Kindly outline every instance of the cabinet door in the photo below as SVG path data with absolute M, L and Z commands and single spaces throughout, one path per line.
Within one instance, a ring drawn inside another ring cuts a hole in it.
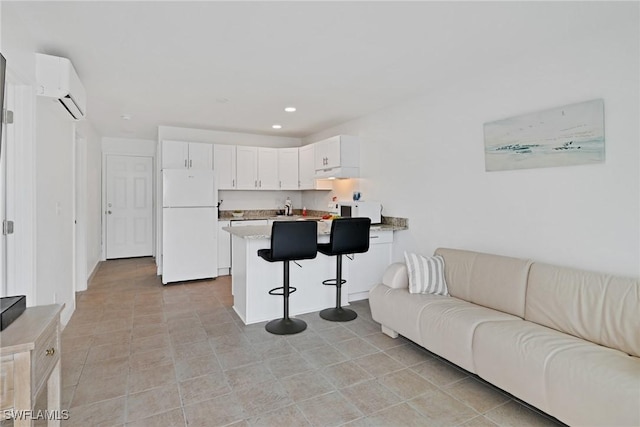
M 190 169 L 198 169 L 213 170 L 213 145 L 206 143 L 189 143 L 188 146 L 189 155 L 189 159 L 188 164 Z
M 326 141 L 321 141 L 314 144 L 315 152 L 314 156 L 315 162 L 315 170 L 320 170 L 328 168 L 327 165 L 328 146 L 328 142 Z
M 279 188 L 285 190 L 299 190 L 299 178 L 298 173 L 299 169 L 298 160 L 298 148 L 285 148 L 278 150 L 278 166 Z
M 165 141 L 162 142 L 162 169 L 183 169 L 188 168 L 188 143 L 180 141 Z
M 218 221 L 219 226 L 218 235 L 218 267 L 219 269 L 231 267 L 231 235 L 226 231 L 222 230 L 222 227 L 227 227 L 230 225 L 230 221 Z
M 324 142 L 326 159 L 327 157 L 325 168 L 333 168 L 341 166 L 341 141 L 340 136 L 336 136 L 329 139 Z
M 315 166 L 314 168 L 315 143 L 310 145 L 304 146 L 299 148 L 299 160 L 298 164 L 300 187 L 301 190 L 308 189 L 314 189 Z
M 217 145 L 214 146 L 214 168 L 218 189 L 223 190 L 236 189 L 236 145 Z
M 316 173 L 314 164 L 315 156 L 316 144 L 312 144 L 299 148 L 298 166 L 299 176 L 299 190 L 333 190 L 333 181 L 328 179 L 316 179 L 315 176 Z
M 253 190 L 258 188 L 257 182 L 258 156 L 257 157 L 258 151 L 257 147 L 236 146 L 236 189 Z
M 351 255 L 352 260 L 345 256 L 342 262 L 347 264 L 348 272 L 348 291 L 349 295 L 368 292 L 375 285 L 381 283 L 382 277 L 387 267 L 391 264 L 392 254 L 392 231 L 386 231 L 382 232 L 371 232 L 370 248 L 368 252 Z M 354 299 L 349 298 L 350 301 L 365 298 L 367 294 L 354 295 Z
M 278 149 L 270 148 L 258 148 L 258 188 L 264 190 L 275 190 L 279 189 L 278 168 Z

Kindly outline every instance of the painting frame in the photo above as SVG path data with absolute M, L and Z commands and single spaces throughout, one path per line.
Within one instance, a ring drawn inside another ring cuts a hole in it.
M 489 172 L 508 170 L 541 168 L 603 163 L 605 159 L 604 106 L 604 99 L 594 99 L 587 101 L 562 106 L 485 123 L 483 126 L 485 151 L 485 170 Z

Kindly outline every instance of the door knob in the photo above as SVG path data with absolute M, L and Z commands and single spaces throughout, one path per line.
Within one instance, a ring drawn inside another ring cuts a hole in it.
M 113 211 L 109 210 L 108 209 L 107 214 L 111 215 L 113 213 L 111 212 Z

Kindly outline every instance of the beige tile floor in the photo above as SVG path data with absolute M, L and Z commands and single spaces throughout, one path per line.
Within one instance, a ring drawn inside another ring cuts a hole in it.
M 367 301 L 351 304 L 360 317 L 349 323 L 326 322 L 315 313 L 299 316 L 309 323 L 306 332 L 291 336 L 274 336 L 264 331 L 264 324 L 245 326 L 233 311 L 229 277 L 162 286 L 151 257 L 109 261 L 101 264 L 87 291 L 78 293 L 76 310 L 62 335 L 63 408 L 70 408 L 70 418 L 63 426 L 350 426 L 531 426 L 558 425 L 557 421 L 543 416 L 401 337 L 395 340 L 381 334 L 379 325 L 372 321 Z M 290 302 L 295 305 L 295 293 Z

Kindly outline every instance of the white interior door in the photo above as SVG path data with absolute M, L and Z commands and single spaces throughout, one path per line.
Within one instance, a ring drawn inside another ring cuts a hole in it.
M 153 237 L 152 176 L 152 157 L 108 155 L 106 161 L 106 204 L 105 208 L 106 218 L 106 259 L 146 256 L 152 256 Z
M 2 135 L 0 135 L 2 145 L 0 148 L 0 297 L 8 296 L 7 281 L 7 237 L 2 229 L 2 225 L 6 218 L 6 210 L 7 180 L 6 167 L 7 147 L 8 143 L 7 138 L 7 124 L 5 123 L 2 127 Z M 0 105 L 0 120 L 4 119 L 2 116 L 4 106 Z

